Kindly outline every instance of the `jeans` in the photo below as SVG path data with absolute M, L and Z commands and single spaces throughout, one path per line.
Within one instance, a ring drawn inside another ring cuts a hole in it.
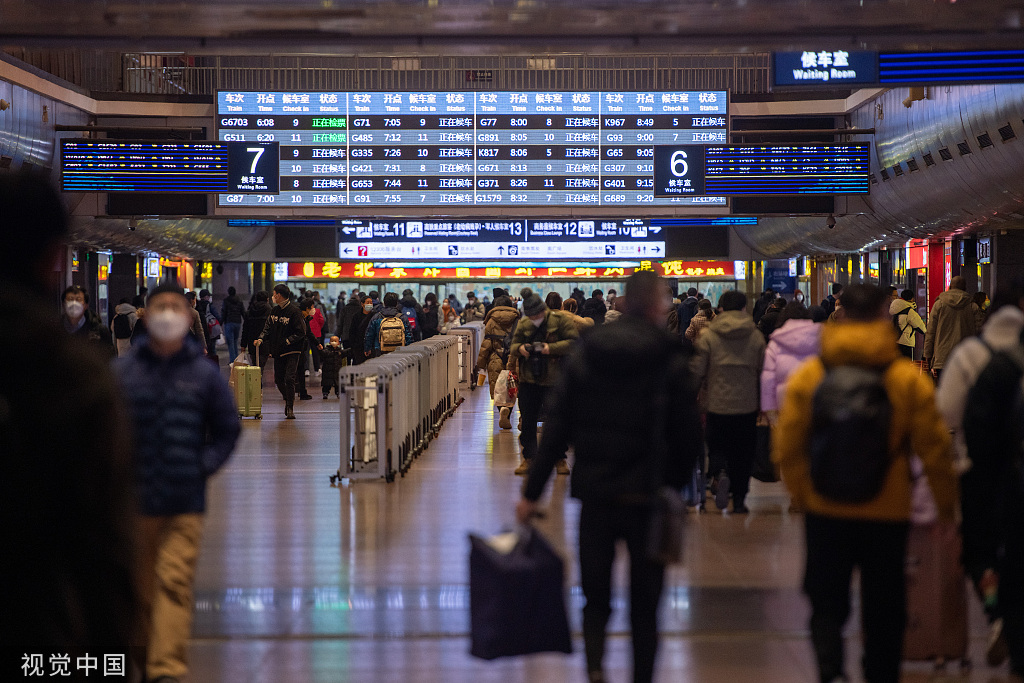
M 274 377 L 275 383 L 287 405 L 293 404 L 294 400 L 296 384 L 296 369 L 298 365 L 299 358 L 299 354 L 293 353 L 283 356 L 275 357 L 274 368 Z
M 850 614 L 850 583 L 854 567 L 859 567 L 860 576 L 864 653 L 862 662 L 865 679 L 871 683 L 899 683 L 905 626 L 907 617 L 906 600 L 905 563 L 909 526 L 908 522 L 880 522 L 833 518 L 807 514 L 805 520 L 807 558 L 804 588 L 812 607 L 810 629 L 821 681 L 825 683 L 844 675 L 844 655 L 842 630 Z
M 544 402 L 548 394 L 549 388 L 532 382 L 521 381 L 518 386 L 518 399 L 522 421 L 522 425 L 519 439 L 522 450 L 523 459 L 532 459 L 538 452 L 537 428 Z
M 734 506 L 743 505 L 749 489 L 749 482 L 756 450 L 756 426 L 757 412 L 739 415 L 727 415 L 707 413 L 706 436 L 709 455 L 708 476 L 716 476 L 724 469 L 728 475 Z
M 658 641 L 657 611 L 664 582 L 664 565 L 648 560 L 644 551 L 650 524 L 650 509 L 643 507 L 594 501 L 584 503 L 581 510 L 579 540 L 581 583 L 586 602 L 583 611 L 583 630 L 588 671 L 601 670 L 605 646 L 606 628 L 611 612 L 611 585 L 616 543 L 618 539 L 625 539 L 630 559 L 630 611 L 634 664 L 633 683 L 650 683 L 653 678 Z
M 146 678 L 151 680 L 164 676 L 180 678 L 186 675 L 188 670 L 186 653 L 192 624 L 193 602 L 193 586 L 202 533 L 203 517 L 199 512 L 167 516 L 141 517 L 139 521 L 139 598 L 141 637 L 146 644 Z
M 229 356 L 228 361 L 233 361 L 239 353 L 239 347 L 238 345 L 241 332 L 241 323 L 226 322 L 223 326 L 224 330 L 225 340 Z

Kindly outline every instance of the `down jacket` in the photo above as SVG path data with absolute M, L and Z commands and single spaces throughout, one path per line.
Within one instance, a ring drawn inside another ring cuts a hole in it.
M 931 369 L 942 369 L 953 348 L 964 339 L 977 333 L 977 325 L 975 311 L 979 309 L 966 292 L 958 289 L 950 289 L 940 295 L 931 309 L 925 339 L 924 358 L 931 360 Z
M 507 337 L 511 348 L 511 339 L 515 332 L 519 317 L 519 312 L 515 308 L 504 306 L 494 306 L 486 315 L 484 321 L 484 338 L 478 356 L 476 367 L 487 372 L 491 395 L 493 399 L 495 385 L 498 376 L 505 366 L 510 350 L 505 348 L 503 339 Z
M 716 316 L 695 343 L 695 354 L 691 361 L 691 369 L 697 381 L 707 380 L 708 412 L 716 414 L 737 415 L 757 412 L 759 408 L 759 381 L 762 369 L 766 344 L 763 336 L 754 323 L 750 315 L 743 311 L 727 311 Z
M 568 354 L 579 335 L 574 324 L 568 317 L 547 309 L 544 319 L 537 328 L 528 318 L 522 318 L 517 325 L 512 344 L 510 358 L 514 356 L 518 367 L 520 381 L 547 386 L 555 386 L 560 378 L 559 367 L 561 359 Z M 549 347 L 548 354 L 540 357 L 537 361 L 516 356 L 524 343 L 545 342 Z M 534 373 L 539 370 L 540 377 Z
M 792 319 L 787 321 L 773 333 L 767 345 L 761 377 L 760 394 L 760 410 L 765 411 L 776 411 L 782 403 L 789 377 L 806 359 L 819 354 L 822 326 L 810 320 Z
M 891 303 L 889 313 L 892 317 L 898 315 L 897 322 L 901 333 L 898 341 L 900 345 L 912 347 L 916 346 L 915 331 L 919 331 L 923 334 L 927 334 L 927 329 L 915 306 L 906 300 L 898 298 Z

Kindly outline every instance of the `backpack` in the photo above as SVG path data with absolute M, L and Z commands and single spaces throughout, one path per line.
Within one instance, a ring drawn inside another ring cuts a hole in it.
M 414 331 L 417 329 L 417 317 L 416 312 L 414 307 L 410 306 L 403 306 L 401 309 L 402 314 L 406 317 L 409 323 L 411 329 Z
M 221 335 L 220 322 L 214 313 L 212 305 L 207 303 L 204 314 L 206 323 L 209 330 L 209 337 L 212 339 L 216 339 Z
M 396 349 L 405 345 L 405 326 L 402 318 L 398 315 L 392 316 L 383 316 L 378 335 L 380 349 L 381 353 L 388 353 Z
M 116 339 L 127 339 L 131 338 L 133 330 L 127 315 L 123 313 L 119 313 L 114 316 L 112 322 L 114 335 Z
M 892 323 L 899 338 L 901 339 L 907 328 L 911 326 L 909 316 L 910 306 L 902 311 L 892 315 Z M 902 315 L 906 315 L 906 326 L 901 327 L 899 323 L 899 317 Z
M 1018 496 L 1024 499 L 1024 446 L 1021 429 L 1024 416 L 1024 366 L 1020 358 L 1007 351 L 995 351 L 979 338 L 992 354 L 990 359 L 967 394 L 963 419 L 963 429 L 969 457 L 974 460 L 980 457 L 999 457 L 1010 453 L 1007 473 Z
M 812 483 L 816 491 L 826 498 L 843 503 L 865 503 L 879 496 L 889 471 L 891 462 L 888 442 L 892 409 L 884 383 L 886 368 L 866 368 L 861 366 L 839 365 L 826 368 L 826 374 L 813 396 L 810 441 L 810 471 Z
M 827 298 L 823 299 L 820 305 L 824 309 L 827 314 L 831 315 L 835 310 L 835 299 L 831 294 Z

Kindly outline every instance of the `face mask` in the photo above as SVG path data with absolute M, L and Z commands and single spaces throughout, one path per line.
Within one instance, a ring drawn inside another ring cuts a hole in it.
M 373 304 L 367 304 L 363 306 L 363 310 L 368 313 L 373 311 Z
M 162 310 L 147 316 L 147 331 L 156 341 L 165 343 L 179 341 L 183 339 L 188 332 L 192 322 L 182 314 L 172 310 Z
M 800 295 L 798 295 L 795 297 L 796 301 L 801 302 L 805 299 L 804 298 L 802 294 Z
M 531 325 L 535 327 L 537 327 L 543 322 L 544 318 L 542 317 L 538 319 L 531 318 L 527 317 L 526 320 L 528 320 Z
M 84 304 L 77 301 L 67 301 L 65 304 L 65 311 L 70 318 L 78 318 L 82 316 L 84 312 Z

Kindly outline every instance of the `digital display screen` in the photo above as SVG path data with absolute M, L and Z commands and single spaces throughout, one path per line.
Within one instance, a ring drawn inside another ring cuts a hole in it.
M 239 143 L 280 142 L 280 194 L 221 193 L 219 205 L 303 208 L 452 207 L 727 206 L 724 196 L 654 196 L 654 150 L 657 145 L 678 144 L 710 145 L 727 143 L 728 118 L 726 91 L 664 92 L 250 92 L 222 91 L 217 94 L 217 127 L 219 140 Z
M 844 144 L 686 146 L 662 146 L 655 149 L 655 172 L 656 192 L 660 195 L 671 196 L 702 183 L 704 193 L 726 196 L 757 195 L 834 195 L 869 194 L 869 143 L 850 143 Z
M 478 219 L 449 218 L 428 220 L 388 219 L 344 219 L 340 221 L 339 240 L 339 258 L 362 260 L 449 260 L 482 259 L 526 260 L 536 261 L 574 259 L 660 258 L 665 256 L 666 246 L 662 227 L 640 218 L 589 220 L 555 218 L 533 219 L 506 218 Z
M 883 84 L 1003 82 L 1024 81 L 1024 50 L 1007 51 L 937 52 L 917 53 L 883 53 L 879 55 L 878 80 Z
M 218 142 L 179 142 L 73 139 L 61 139 L 62 190 L 68 192 L 136 192 L 187 193 L 216 193 L 228 190 L 228 146 Z

